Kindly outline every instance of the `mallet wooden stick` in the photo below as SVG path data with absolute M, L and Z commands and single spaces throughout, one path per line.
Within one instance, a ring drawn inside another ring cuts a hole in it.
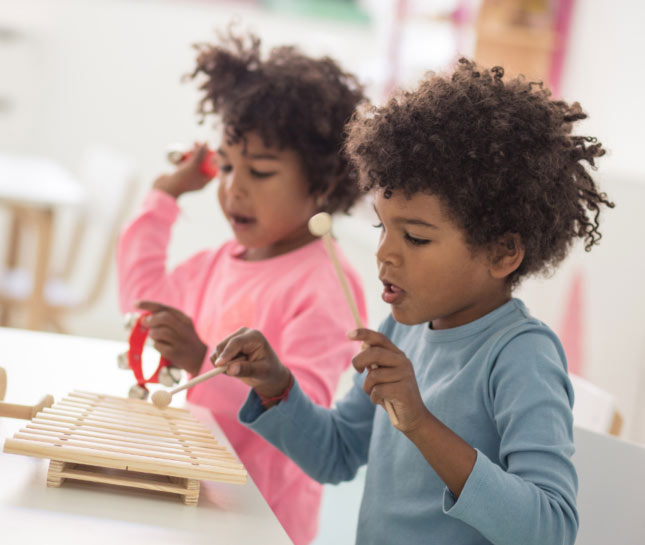
M 352 293 L 349 288 L 345 275 L 342 269 L 333 245 L 330 233 L 332 223 L 330 213 L 322 212 L 311 217 L 308 224 L 309 231 L 315 236 L 321 237 L 325 246 L 327 252 L 332 262 L 341 285 L 344 294 L 350 308 L 357 328 L 363 328 L 363 324 L 355 301 Z M 393 426 L 398 426 L 399 423 L 394 408 L 389 400 L 384 400 L 384 405 Z M 375 364 L 372 368 L 376 368 Z
M 52 406 L 54 402 L 54 398 L 50 395 L 45 395 L 36 405 L 25 405 L 2 402 L 0 402 L 0 417 L 5 417 L 29 420 L 33 419 L 36 415 L 38 413 L 44 409 Z
M 227 367 L 223 366 L 221 367 L 217 367 L 203 374 L 196 377 L 182 385 L 175 388 L 169 391 L 163 390 L 159 390 L 153 393 L 151 400 L 156 407 L 164 409 L 170 404 L 173 395 L 177 393 L 200 383 L 226 371 Z
M 6 390 L 6 386 L 7 382 L 6 372 L 4 368 L 0 367 L 0 400 L 1 402 L 4 398 Z
M 50 395 L 45 395 L 36 405 L 25 405 L 9 403 L 2 401 L 4 399 L 7 385 L 7 377 L 5 369 L 0 366 L 0 417 L 5 417 L 30 420 L 39 412 L 45 408 L 51 407 L 54 402 L 54 398 Z

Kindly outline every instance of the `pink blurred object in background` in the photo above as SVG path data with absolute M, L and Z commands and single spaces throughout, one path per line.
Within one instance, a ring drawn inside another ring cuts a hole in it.
M 573 275 L 568 293 L 565 301 L 565 305 L 563 317 L 560 327 L 559 337 L 563 345 L 567 359 L 569 373 L 573 373 L 584 377 L 583 366 L 584 356 L 583 352 L 584 314 L 584 276 L 582 270 L 577 270 Z

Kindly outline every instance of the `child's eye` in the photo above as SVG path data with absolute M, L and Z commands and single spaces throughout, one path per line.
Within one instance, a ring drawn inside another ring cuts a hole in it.
M 226 173 L 230 173 L 232 170 L 232 165 L 221 165 L 219 168 L 221 172 Z
M 405 233 L 405 237 L 411 244 L 420 246 L 423 245 L 430 243 L 432 241 L 425 239 L 421 239 L 414 237 L 407 233 Z
M 381 229 L 383 228 L 383 223 L 379 223 L 375 225 L 373 225 L 374 228 Z
M 264 172 L 258 171 L 254 169 L 250 169 L 250 172 L 253 177 L 258 178 L 268 178 L 276 174 L 276 172 Z

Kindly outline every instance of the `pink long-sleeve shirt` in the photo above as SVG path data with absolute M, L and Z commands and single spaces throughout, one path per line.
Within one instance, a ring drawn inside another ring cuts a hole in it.
M 214 250 L 201 251 L 169 272 L 166 266 L 167 250 L 173 225 L 180 211 L 174 198 L 154 189 L 146 197 L 139 215 L 127 225 L 120 237 L 117 258 L 121 311 L 131 311 L 136 300 L 154 300 L 179 309 L 192 318 L 197 332 L 211 352 L 220 341 L 243 326 L 261 330 L 283 363 L 290 368 L 302 388 L 316 403 L 329 407 L 340 376 L 360 347 L 347 339 L 346 332 L 355 327 L 352 315 L 331 262 L 320 239 L 280 256 L 261 261 L 245 261 L 239 257 L 245 249 L 233 240 Z M 308 544 L 316 536 L 322 488 L 281 452 L 239 422 L 237 415 L 250 389 L 240 380 L 221 374 L 215 379 L 203 382 L 188 391 L 188 400 L 209 408 L 259 489 L 290 537 L 296 545 Z M 366 315 L 364 297 L 358 276 L 336 247 L 343 268 L 363 319 Z M 207 357 L 202 364 L 202 372 L 213 368 Z

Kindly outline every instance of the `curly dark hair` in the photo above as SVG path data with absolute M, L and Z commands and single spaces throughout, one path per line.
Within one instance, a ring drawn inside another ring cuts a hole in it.
M 583 238 L 587 252 L 600 240 L 599 221 L 600 205 L 614 206 L 597 187 L 582 162 L 595 169 L 595 159 L 606 152 L 595 138 L 571 135 L 573 122 L 586 118 L 579 104 L 550 99 L 551 94 L 541 83 L 529 82 L 523 77 L 503 80 L 504 68 L 483 69 L 463 57 L 453 74 L 442 76 L 430 72 L 415 91 L 399 93 L 381 108 L 370 107 L 358 113 L 350 123 L 346 146 L 360 173 L 360 184 L 366 191 L 376 186 L 391 191 L 402 191 L 408 198 L 421 191 L 437 196 L 455 223 L 464 230 L 467 242 L 472 248 L 490 247 L 508 233 L 519 234 L 526 253 L 520 267 L 507 278 L 512 288 L 525 276 L 540 272 L 550 272 L 567 254 L 574 239 Z
M 195 69 L 187 78 L 195 78 L 202 73 L 207 79 L 198 87 L 204 94 L 197 107 L 202 123 L 208 114 L 217 114 L 225 128 L 225 136 L 230 144 L 240 142 L 248 131 L 258 131 L 267 147 L 287 148 L 296 151 L 302 160 L 309 185 L 310 194 L 324 197 L 323 210 L 332 213 L 340 210 L 347 212 L 362 194 L 357 182 L 357 170 L 349 161 L 344 149 L 345 127 L 360 102 L 364 100 L 363 88 L 355 76 L 343 71 L 335 61 L 328 57 L 316 59 L 303 54 L 292 45 L 273 48 L 266 60 L 262 60 L 260 52 L 260 39 L 252 34 L 236 35 L 230 26 L 226 33 L 218 33 L 219 44 L 195 44 L 198 52 Z

